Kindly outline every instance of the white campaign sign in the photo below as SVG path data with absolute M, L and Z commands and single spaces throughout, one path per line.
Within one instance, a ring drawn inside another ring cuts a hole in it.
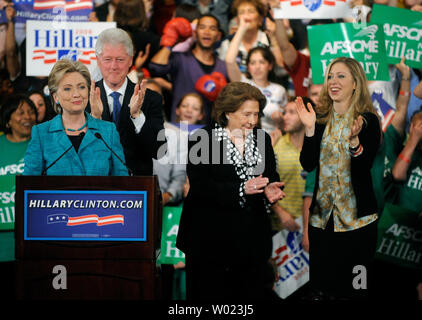
M 296 221 L 300 226 L 300 230 L 296 232 L 290 232 L 284 229 L 273 236 L 273 252 L 272 257 L 277 267 L 278 277 L 274 290 L 280 297 L 284 299 L 290 295 L 302 286 L 309 281 L 309 254 L 303 250 L 302 243 L 303 234 L 302 219 L 301 217 L 296 219 Z
M 116 22 L 86 22 L 82 23 L 61 21 L 46 21 L 28 20 L 26 28 L 26 76 L 48 76 L 53 66 L 58 60 L 66 58 L 80 61 L 86 65 L 92 74 L 96 66 L 95 45 L 98 36 L 103 30 L 116 27 Z
M 350 8 L 349 4 L 352 0 L 280 0 L 280 8 L 274 10 L 274 18 L 279 19 L 326 19 L 352 17 L 353 15 L 353 9 Z

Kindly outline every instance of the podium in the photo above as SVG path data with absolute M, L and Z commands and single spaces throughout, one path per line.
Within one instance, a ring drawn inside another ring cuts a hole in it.
M 16 176 L 15 212 L 15 239 L 17 268 L 16 295 L 18 300 L 48 299 L 61 300 L 103 300 L 107 299 L 120 300 L 152 300 L 161 298 L 161 276 L 156 261 L 160 246 L 161 228 L 161 198 L 157 176 L 120 177 L 67 176 Z M 114 213 L 105 217 L 100 215 L 104 209 Z M 125 200 L 135 196 L 140 197 L 140 201 Z M 108 207 L 117 203 L 116 207 L 111 209 Z M 48 214 L 48 220 L 41 215 Z

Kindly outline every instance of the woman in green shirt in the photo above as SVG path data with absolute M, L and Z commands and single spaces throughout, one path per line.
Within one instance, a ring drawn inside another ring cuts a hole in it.
M 15 261 L 14 238 L 14 208 L 15 176 L 24 172 L 24 157 L 31 135 L 32 127 L 36 124 L 37 112 L 36 107 L 30 99 L 22 95 L 16 95 L 10 97 L 2 106 L 0 112 L 0 130 L 4 133 L 0 137 L 0 148 L 1 152 L 0 163 L 0 263 L 0 299 L 13 299 L 14 281 Z

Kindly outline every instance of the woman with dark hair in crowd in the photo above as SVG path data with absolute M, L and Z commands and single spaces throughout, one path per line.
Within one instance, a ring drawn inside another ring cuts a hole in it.
M 51 105 L 50 101 L 47 98 L 41 91 L 34 90 L 29 93 L 28 96 L 34 104 L 36 106 L 38 115 L 37 118 L 37 123 L 40 123 L 48 121 L 52 119 L 56 114 L 56 113 Z
M 131 36 L 135 50 L 133 64 L 136 70 L 139 71 L 144 66 L 148 66 L 150 60 L 160 48 L 160 37 L 152 32 L 148 31 L 149 21 L 146 15 L 145 8 L 143 0 L 127 0 L 118 2 L 114 16 L 114 20 L 116 23 L 118 28 L 125 30 Z
M 37 110 L 32 101 L 24 95 L 12 95 L 3 103 L 0 112 L 0 129 L 4 134 L 0 135 L 0 148 L 1 152 L 0 163 L 0 194 L 7 195 L 13 195 L 15 192 L 15 176 L 24 172 L 24 156 L 30 139 L 33 126 L 36 124 Z M 0 212 L 0 296 L 1 301 L 8 300 L 13 300 L 15 287 L 15 251 L 14 228 L 14 216 L 12 213 L 14 209 L 14 197 L 10 197 L 10 201 L 3 201 L 2 208 Z
M 186 254 L 186 268 L 187 298 L 196 300 L 253 299 L 264 299 L 266 295 L 268 265 L 272 249 L 272 238 L 269 212 L 271 205 L 286 195 L 280 188 L 285 185 L 279 181 L 270 137 L 262 130 L 256 128 L 259 116 L 265 106 L 266 98 L 256 87 L 238 81 L 226 85 L 215 102 L 213 114 L 216 124 L 195 131 L 189 140 L 189 154 L 187 168 L 190 188 L 184 204 L 176 246 Z

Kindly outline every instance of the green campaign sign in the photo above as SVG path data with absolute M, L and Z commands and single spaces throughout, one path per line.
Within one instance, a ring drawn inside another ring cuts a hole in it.
M 376 256 L 379 259 L 391 262 L 402 266 L 411 268 L 422 269 L 422 222 L 419 217 L 420 213 L 388 203 L 386 203 L 378 225 L 378 236 Z
M 324 74 L 331 60 L 338 57 L 351 57 L 360 62 L 366 74 L 368 80 L 390 81 L 384 43 L 383 31 L 378 25 L 374 24 L 342 23 L 334 24 L 307 26 L 308 34 L 313 83 L 322 84 L 324 81 Z
M 417 11 L 411 11 L 411 10 L 374 4 L 373 10 L 371 16 L 371 23 L 375 23 L 382 27 L 384 32 L 385 43 L 387 58 L 387 62 L 390 64 L 398 64 L 403 56 L 406 58 L 406 64 L 414 68 L 422 68 L 422 13 Z
M 178 206 L 163 206 L 162 226 L 161 247 L 161 253 L 159 261 L 162 264 L 176 264 L 180 261 L 184 263 L 185 261 L 185 256 L 183 252 L 176 248 L 176 242 L 178 231 L 181 214 L 183 207 L 183 203 Z
M 15 175 L 0 175 L 0 230 L 14 230 L 15 214 Z

